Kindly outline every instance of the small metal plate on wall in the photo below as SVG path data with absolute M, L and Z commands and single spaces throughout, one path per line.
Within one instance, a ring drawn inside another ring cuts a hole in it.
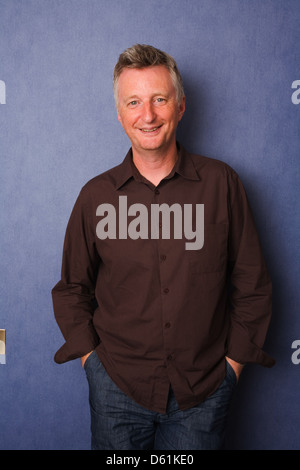
M 0 364 L 6 364 L 6 330 L 4 329 L 0 329 Z

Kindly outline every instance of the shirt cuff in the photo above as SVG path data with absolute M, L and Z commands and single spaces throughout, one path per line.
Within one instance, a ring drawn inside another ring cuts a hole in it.
M 235 332 L 232 329 L 230 336 L 227 347 L 227 351 L 226 355 L 230 358 L 237 362 L 242 364 L 251 363 L 256 363 L 269 368 L 274 366 L 275 360 L 258 346 L 251 342 L 247 336 L 247 335 L 242 333 L 241 329 Z
M 71 336 L 67 339 L 65 343 L 56 353 L 54 357 L 54 361 L 59 364 L 65 363 L 65 362 L 79 358 L 90 352 L 95 349 L 100 342 L 99 338 L 96 332 L 92 326 L 90 326 L 87 328 L 78 330 Z

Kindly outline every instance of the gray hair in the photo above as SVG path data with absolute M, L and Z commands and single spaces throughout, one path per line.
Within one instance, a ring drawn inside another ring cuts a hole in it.
M 118 109 L 118 80 L 124 68 L 133 68 L 140 69 L 152 66 L 164 65 L 169 71 L 175 88 L 178 103 L 180 104 L 185 94 L 182 79 L 176 63 L 173 57 L 166 53 L 150 45 L 136 44 L 120 54 L 118 61 L 114 68 L 113 79 L 113 89 L 116 106 Z

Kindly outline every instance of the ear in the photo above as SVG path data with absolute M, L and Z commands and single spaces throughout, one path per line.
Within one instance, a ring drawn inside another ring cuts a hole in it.
M 117 110 L 117 114 L 119 122 L 122 124 L 122 118 L 120 112 L 119 114 L 119 110 Z
M 183 97 L 180 104 L 179 105 L 179 121 L 181 120 L 184 114 L 185 110 L 185 97 Z

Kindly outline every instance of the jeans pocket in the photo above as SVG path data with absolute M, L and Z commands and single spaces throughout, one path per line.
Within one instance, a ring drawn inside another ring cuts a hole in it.
M 226 363 L 226 377 L 228 377 L 231 382 L 235 385 L 237 384 L 237 377 L 235 372 L 233 368 L 229 362 L 225 359 Z
M 84 364 L 84 370 L 86 371 L 88 367 L 90 362 L 91 362 L 93 358 L 92 357 L 96 352 L 94 349 L 92 352 L 87 358 Z

